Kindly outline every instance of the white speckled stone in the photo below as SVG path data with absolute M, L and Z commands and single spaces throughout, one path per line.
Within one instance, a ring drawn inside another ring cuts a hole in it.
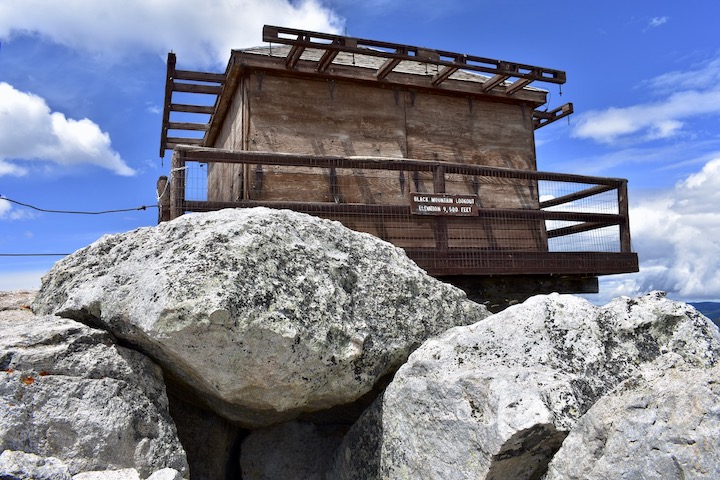
M 440 337 L 428 341 L 412 354 L 385 392 L 382 405 L 378 476 L 365 478 L 422 479 L 523 479 L 539 478 L 571 429 L 600 400 L 620 384 L 646 371 L 656 371 L 667 356 L 680 358 L 687 369 L 694 369 L 700 379 L 707 379 L 720 357 L 720 335 L 713 325 L 690 306 L 665 299 L 661 294 L 654 293 L 637 299 L 618 299 L 604 307 L 596 307 L 577 297 L 555 295 L 534 297 L 474 325 L 454 328 Z M 686 401 L 676 415 L 697 416 L 698 412 Z M 714 435 L 698 432 L 694 441 L 718 442 Z M 655 402 L 662 403 L 661 383 L 656 386 Z M 624 478 L 619 470 L 606 477 L 601 475 L 595 478 Z M 693 427 L 691 422 L 678 429 L 688 432 Z M 711 406 L 706 395 L 700 410 Z M 613 422 L 609 409 L 602 421 Z M 709 389 L 706 380 L 698 380 L 701 388 Z M 572 463 L 575 457 L 570 451 L 567 462 Z M 611 431 L 614 427 L 610 424 L 602 427 Z
M 22 452 L 47 459 L 53 456 L 67 466 L 70 475 L 89 470 L 135 468 L 144 476 L 164 467 L 171 467 L 183 472 L 187 472 L 187 462 L 168 411 L 168 402 L 160 369 L 148 359 L 135 351 L 116 346 L 108 333 L 71 320 L 52 316 L 35 316 L 24 309 L 14 312 L 9 309 L 0 311 L 0 450 Z
M 317 411 L 352 402 L 370 390 L 379 378 L 399 367 L 411 352 L 426 339 L 453 326 L 473 323 L 489 315 L 483 307 L 468 301 L 462 291 L 429 277 L 397 248 L 370 235 L 351 231 L 341 224 L 290 211 L 255 208 L 186 215 L 158 226 L 103 238 L 59 262 L 46 277 L 33 307 L 39 312 L 51 313 L 99 325 L 121 338 L 140 347 L 176 378 L 195 389 L 213 410 L 248 429 L 294 418 L 301 412 Z

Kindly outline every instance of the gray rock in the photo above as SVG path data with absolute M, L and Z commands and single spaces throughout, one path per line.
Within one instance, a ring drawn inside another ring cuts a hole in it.
M 217 414 L 189 401 L 186 392 L 171 390 L 167 391 L 170 404 L 170 413 L 175 421 L 179 438 L 185 450 L 192 480 L 239 479 L 240 468 L 239 463 L 239 446 L 243 435 L 247 433 Z
M 323 480 L 334 453 L 341 441 L 346 428 L 334 426 L 320 426 L 309 423 L 292 421 L 281 425 L 254 430 L 242 443 L 240 461 L 243 480 Z
M 380 449 L 382 445 L 382 413 L 383 397 L 381 394 L 352 426 L 335 452 L 332 463 L 328 470 L 326 478 L 330 480 L 380 480 Z
M 28 310 L 36 295 L 37 291 L 18 290 L 20 291 L 0 291 L 0 312 L 22 309 Z
M 403 364 L 410 352 L 428 338 L 453 326 L 473 323 L 489 315 L 483 307 L 468 301 L 462 291 L 428 276 L 404 255 L 403 251 L 372 236 L 347 229 L 339 223 L 294 212 L 259 208 L 186 215 L 154 227 L 105 237 L 57 263 L 45 279 L 33 306 L 34 310 L 76 319 L 104 327 L 120 338 L 139 346 L 177 379 L 198 391 L 213 410 L 249 429 L 295 418 L 298 414 L 350 403 L 369 391 L 379 378 Z
M 646 366 L 639 375 L 627 379 L 593 405 L 573 428 L 550 464 L 545 480 L 602 480 L 612 478 L 647 480 L 693 479 L 720 479 L 720 455 L 718 441 L 720 424 L 720 366 L 704 369 L 687 366 L 682 358 L 667 353 L 654 364 Z
M 41 457 L 34 454 L 9 450 L 5 450 L 0 455 L 0 478 L 4 480 L 70 480 L 71 478 L 68 467 L 59 459 L 52 457 Z
M 73 476 L 71 480 L 143 480 L 137 470 L 133 469 L 122 469 L 118 470 L 93 471 L 80 473 Z M 165 468 L 152 473 L 146 480 L 183 480 L 182 474 L 176 470 L 171 468 Z
M 72 477 L 72 480 L 142 480 L 136 469 L 121 469 L 119 470 L 93 471 L 80 473 Z
M 90 328 L 75 321 L 51 316 L 34 316 L 29 311 L 0 311 L 0 450 L 18 451 L 45 457 L 56 457 L 68 467 L 70 474 L 93 470 L 136 468 L 143 476 L 165 467 L 172 467 L 184 473 L 187 469 L 187 462 L 170 417 L 160 369 L 139 353 L 115 345 L 107 332 Z
M 149 478 L 148 476 L 147 480 L 182 480 L 182 474 L 176 470 L 170 468 L 166 468 L 153 473 Z
M 600 309 L 577 297 L 553 295 L 536 297 L 471 326 L 454 328 L 439 338 L 430 340 L 412 354 L 385 392 L 382 410 L 380 478 L 468 479 L 535 479 L 543 475 L 549 462 L 575 423 L 602 397 L 623 381 L 639 374 L 643 367 L 666 355 L 678 355 L 689 368 L 703 370 L 716 364 L 720 354 L 720 335 L 707 319 L 687 305 L 667 300 L 660 294 L 654 293 L 638 299 L 619 299 Z

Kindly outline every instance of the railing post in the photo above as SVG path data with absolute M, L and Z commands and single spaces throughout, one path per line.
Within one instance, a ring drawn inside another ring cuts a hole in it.
M 186 178 L 184 152 L 174 149 L 172 158 L 171 167 L 170 196 L 170 220 L 174 219 L 184 214 L 185 191 Z
M 629 222 L 629 212 L 628 197 L 627 180 L 623 180 L 618 183 L 618 213 L 621 215 L 622 219 L 619 225 L 620 244 L 622 253 L 631 253 L 631 240 Z
M 449 242 L 447 219 L 441 215 L 435 218 L 434 232 L 438 254 L 448 252 Z M 440 194 L 446 193 L 445 176 L 445 167 L 439 164 L 433 168 L 433 193 Z
M 158 215 L 158 223 L 170 220 L 170 191 L 167 176 L 160 176 L 157 183 Z
M 434 193 L 446 193 L 445 178 L 445 167 L 442 165 L 437 165 L 433 170 L 433 181 Z

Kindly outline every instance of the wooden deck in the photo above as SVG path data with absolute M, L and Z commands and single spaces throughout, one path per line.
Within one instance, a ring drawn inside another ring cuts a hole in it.
M 593 276 L 639 271 L 637 255 L 631 252 L 626 180 L 492 167 L 468 164 L 401 158 L 349 157 L 234 151 L 188 146 L 177 146 L 173 155 L 170 185 L 162 199 L 162 220 L 173 219 L 187 212 L 260 206 L 289 209 L 339 221 L 353 229 L 370 233 L 405 249 L 409 256 L 430 274 L 437 276 L 457 275 L 494 276 L 500 275 Z M 253 199 L 250 192 L 242 192 L 237 201 L 211 201 L 188 198 L 190 166 L 216 164 L 253 165 L 255 175 L 264 175 L 264 167 L 311 170 L 318 171 L 313 177 L 327 179 L 322 192 L 326 201 L 309 201 L 301 188 L 295 188 L 298 197 L 271 200 Z M 362 176 L 362 172 L 393 171 L 411 178 L 414 172 L 429 175 L 433 180 L 433 191 L 424 195 L 436 199 L 473 198 L 472 212 L 464 215 L 457 212 L 439 210 L 431 213 L 417 211 L 411 185 L 403 203 L 391 204 L 341 202 L 333 192 L 341 192 L 342 187 L 333 183 L 333 171 L 347 169 Z M 472 178 L 483 191 L 482 185 L 534 185 L 547 181 L 556 190 L 570 193 L 541 196 L 537 205 L 491 208 L 483 206 L 482 195 L 455 196 L 446 194 L 445 187 L 452 175 Z M 573 188 L 563 190 L 558 187 L 566 185 Z M 554 249 L 550 244 L 559 241 Z

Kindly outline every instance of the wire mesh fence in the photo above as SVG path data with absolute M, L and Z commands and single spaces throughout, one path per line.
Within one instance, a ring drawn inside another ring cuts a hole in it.
M 345 157 L 277 154 L 262 152 L 235 152 L 189 147 L 176 149 L 173 160 L 170 194 L 170 219 L 188 212 L 261 206 L 289 209 L 337 221 L 352 229 L 374 235 L 405 249 L 409 256 L 430 273 L 441 275 L 469 274 L 560 273 L 600 274 L 633 271 L 638 257 L 630 253 L 625 180 L 397 158 Z

